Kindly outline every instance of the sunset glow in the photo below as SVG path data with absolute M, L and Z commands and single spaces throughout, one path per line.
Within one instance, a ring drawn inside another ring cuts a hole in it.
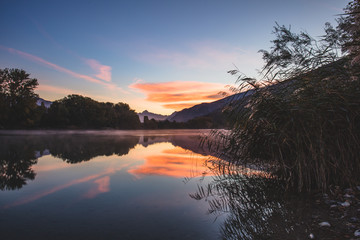
M 93 2 L 89 4 L 71 1 L 48 1 L 44 2 L 17 0 L 3 2 L 0 23 L 2 31 L 0 35 L 0 68 L 20 68 L 31 74 L 31 78 L 37 78 L 39 83 L 36 93 L 46 100 L 54 101 L 71 94 L 80 94 L 98 101 L 121 102 L 127 103 L 138 112 L 146 110 L 160 114 L 168 114 L 204 102 L 210 102 L 222 98 L 221 92 L 227 91 L 227 86 L 236 85 L 236 78 L 226 72 L 237 68 L 246 76 L 260 78 L 259 71 L 264 64 L 259 49 L 267 49 L 272 38 L 271 32 L 275 23 L 290 25 L 294 31 L 305 30 L 313 36 L 322 36 L 325 22 L 334 23 L 334 16 L 342 13 L 345 2 L 336 0 L 296 2 L 292 1 L 232 1 L 227 2 L 211 1 L 204 6 L 203 2 L 185 1 L 178 2 L 148 1 L 125 2 L 121 1 Z
M 168 176 L 177 178 L 192 177 L 199 177 L 209 169 L 205 166 L 205 162 L 210 156 L 205 156 L 198 154 L 193 153 L 180 147 L 173 147 L 175 148 L 165 149 L 160 154 L 145 156 L 146 163 L 136 168 L 129 170 L 129 173 L 133 174 L 140 178 L 143 176 L 149 175 Z
M 224 97 L 224 93 L 229 90 L 227 89 L 230 87 L 215 83 L 175 81 L 176 82 L 150 83 L 145 83 L 139 82 L 132 85 L 129 87 L 136 89 L 146 94 L 146 100 L 151 102 L 155 102 L 162 103 L 162 106 L 168 109 L 179 110 L 190 107 L 194 105 L 199 104 L 205 102 L 210 102 L 218 100 Z

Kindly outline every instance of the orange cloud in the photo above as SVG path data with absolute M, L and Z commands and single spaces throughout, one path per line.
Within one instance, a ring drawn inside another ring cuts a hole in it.
M 192 153 L 180 147 L 175 147 L 177 148 L 164 150 L 162 154 L 150 156 L 145 157 L 146 163 L 135 169 L 129 170 L 129 173 L 133 174 L 139 177 L 146 175 L 151 175 L 168 176 L 178 178 L 182 178 L 188 176 L 192 177 L 201 175 L 209 169 L 204 166 L 204 161 L 209 157 L 198 154 Z
M 132 88 L 138 89 L 141 91 L 146 93 L 151 92 L 192 92 L 195 90 L 193 89 L 200 90 L 213 90 L 211 91 L 218 90 L 218 91 L 224 89 L 224 85 L 217 83 L 195 82 L 197 81 L 173 81 L 171 82 L 150 83 L 146 83 L 138 82 L 131 85 L 129 86 Z
M 216 92 L 197 92 L 196 94 L 182 93 L 149 93 L 147 97 L 148 102 L 149 101 L 156 102 L 173 102 L 194 101 L 210 101 L 208 100 L 214 101 L 219 99 L 223 97 L 218 91 Z
M 146 100 L 152 102 L 156 102 L 165 103 L 163 106 L 170 109 L 179 110 L 181 106 L 189 107 L 203 102 L 208 102 L 215 101 L 224 97 L 218 92 L 223 91 L 226 86 L 222 84 L 216 83 L 210 83 L 191 81 L 174 81 L 172 82 L 150 83 L 136 82 L 128 87 L 139 90 L 147 95 Z M 183 102 L 180 105 L 179 102 Z
M 175 104 L 166 104 L 162 105 L 163 107 L 167 109 L 171 109 L 177 111 L 178 111 L 182 110 L 186 108 L 190 108 L 197 104 L 198 103 L 177 103 L 179 104 L 173 103 Z

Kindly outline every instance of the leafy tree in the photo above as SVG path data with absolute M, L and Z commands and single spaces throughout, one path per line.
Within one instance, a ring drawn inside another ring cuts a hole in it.
M 7 69 L 2 70 L 0 68 L 0 108 L 1 112 L 0 123 L 0 127 L 29 127 L 34 125 L 34 111 L 37 107 L 36 102 L 38 95 L 34 93 L 34 91 L 38 84 L 37 79 L 33 78 L 30 78 L 30 74 L 26 73 L 24 70 L 18 69 Z
M 128 104 L 120 103 L 115 104 L 98 102 L 90 98 L 77 95 L 70 95 L 62 99 L 55 101 L 48 110 L 47 119 L 48 124 L 50 127 L 69 128 L 106 128 L 129 129 L 136 129 L 140 127 L 140 122 L 138 117 L 134 110 L 131 110 Z

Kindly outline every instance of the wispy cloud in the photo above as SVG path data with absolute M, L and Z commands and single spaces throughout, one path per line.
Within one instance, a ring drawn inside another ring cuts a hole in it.
M 93 198 L 102 193 L 105 193 L 110 191 L 110 177 L 108 176 L 104 176 L 104 177 L 97 179 L 94 182 L 93 180 L 94 186 L 94 187 L 89 190 L 84 196 L 86 198 Z
M 104 65 L 100 64 L 97 60 L 91 59 L 86 59 L 85 61 L 92 69 L 96 71 L 97 74 L 95 76 L 99 79 L 109 82 L 111 82 L 111 72 L 112 68 L 109 66 Z
M 245 51 L 239 48 L 222 44 L 205 42 L 191 44 L 180 50 L 172 50 L 155 47 L 149 48 L 140 54 L 136 57 L 138 60 L 154 64 L 164 65 L 169 66 L 169 65 L 181 68 L 186 68 L 208 70 L 215 70 L 220 69 L 226 71 L 234 64 L 245 67 L 252 66 L 252 70 L 260 67 L 262 64 L 261 56 L 255 51 Z
M 45 59 L 39 57 L 19 50 L 2 46 L 0 44 L 0 49 L 3 49 L 9 52 L 30 60 L 44 65 L 48 67 L 67 74 L 76 78 L 84 79 L 84 80 L 95 83 L 103 85 L 111 89 L 115 89 L 118 88 L 116 85 L 108 82 L 109 78 L 111 81 L 111 72 L 109 75 L 109 67 L 100 64 L 96 61 L 94 59 L 91 63 L 95 66 L 93 67 L 99 71 L 98 75 L 101 80 L 97 79 L 93 77 L 86 75 L 77 73 L 66 68 L 62 67 L 58 65 L 45 60 Z
M 214 101 L 222 98 L 224 96 L 219 92 L 227 90 L 223 84 L 215 83 L 210 83 L 191 81 L 179 81 L 156 83 L 146 83 L 139 81 L 129 86 L 131 88 L 136 89 L 146 94 L 146 100 L 152 102 L 157 102 L 164 103 L 163 107 L 170 109 L 177 110 L 182 106 L 190 107 L 197 104 L 204 102 Z

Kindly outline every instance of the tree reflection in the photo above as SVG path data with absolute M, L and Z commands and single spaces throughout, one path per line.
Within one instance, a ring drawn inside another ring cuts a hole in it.
M 306 239 L 309 235 L 307 228 L 304 224 L 301 219 L 308 218 L 311 213 L 310 211 L 303 211 L 305 202 L 291 197 L 291 195 L 284 197 L 284 192 L 281 183 L 274 184 L 275 179 L 271 178 L 264 172 L 242 167 L 230 167 L 222 163 L 218 163 L 211 168 L 214 175 L 211 182 L 204 186 L 200 184 L 196 193 L 189 195 L 196 200 L 206 200 L 209 205 L 208 213 L 217 215 L 217 217 L 222 216 L 226 218 L 221 226 L 222 239 Z
M 135 136 L 117 136 L 95 135 L 66 135 L 62 136 L 58 136 L 54 137 L 48 144 L 48 148 L 51 154 L 54 156 L 62 159 L 68 163 L 78 163 L 84 161 L 88 161 L 98 156 L 110 156 L 114 154 L 120 156 L 128 154 L 130 149 L 134 148 L 139 141 L 139 137 Z
M 107 134 L 82 134 L 78 133 L 74 134 L 58 133 L 44 134 L 22 135 L 17 134 L 0 136 L 0 172 L 0 190 L 12 190 L 19 189 L 26 184 L 27 180 L 34 180 L 36 173 L 32 170 L 32 166 L 37 163 L 37 158 L 45 154 L 50 154 L 55 157 L 59 158 L 68 163 L 73 164 L 88 161 L 98 156 L 110 156 L 115 154 L 119 156 L 125 155 L 138 144 L 145 146 L 162 142 L 170 142 L 175 146 L 179 146 L 185 149 L 190 149 L 191 151 L 205 155 L 205 152 L 199 148 L 199 132 L 176 131 L 175 134 L 170 131 L 165 131 L 161 132 L 153 132 L 149 135 L 144 134 L 122 135 L 112 134 L 112 131 Z
M 0 190 L 13 190 L 20 189 L 24 184 L 25 186 L 27 180 L 33 180 L 37 174 L 31 169 L 31 166 L 37 163 L 37 158 L 32 144 L 26 144 L 28 143 L 25 138 L 18 139 L 20 138 L 2 137 L 0 147 Z
M 114 154 L 120 156 L 128 154 L 129 150 L 135 147 L 139 141 L 139 137 L 133 136 L 115 136 L 93 135 L 73 135 L 43 135 L 21 136 L 17 135 L 9 136 L 0 136 L 1 145 L 0 146 L 0 190 L 14 190 L 22 188 L 28 180 L 34 180 L 36 175 L 32 168 L 33 165 L 37 163 L 37 158 L 42 155 L 45 151 L 56 157 L 60 158 L 69 163 L 78 163 L 84 161 L 88 161 L 98 156 L 110 156 Z

